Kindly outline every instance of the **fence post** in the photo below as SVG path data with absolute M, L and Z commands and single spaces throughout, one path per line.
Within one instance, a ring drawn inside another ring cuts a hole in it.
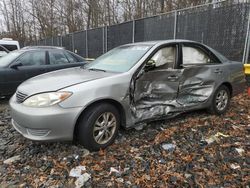
M 132 33 L 133 31 L 132 36 L 132 43 L 136 42 L 135 41 L 135 20 L 133 20 L 132 24 L 133 22 L 132 29 Z
M 174 37 L 172 38 L 176 39 L 177 27 L 177 12 L 179 11 L 175 10 L 174 14 L 175 13 L 174 27 Z
M 243 57 L 242 62 L 243 64 L 247 64 L 248 62 L 249 53 L 250 47 L 250 11 L 249 9 L 248 21 L 246 37 L 245 42 Z
M 74 32 L 72 32 L 71 39 L 72 37 L 71 41 L 72 39 L 72 49 L 75 54 L 75 50 L 74 37 Z
M 108 51 L 108 26 L 106 26 L 105 35 L 106 36 L 105 40 L 106 40 L 105 44 L 106 52 Z
M 86 48 L 86 58 L 88 58 L 88 29 L 86 29 L 86 37 L 85 35 L 86 39 L 85 37 L 86 43 L 85 45 L 87 46 L 85 46 Z
M 102 37 L 103 41 L 102 39 L 103 47 L 102 45 L 103 51 L 103 55 L 105 52 L 105 25 L 102 29 L 102 33 L 103 37 L 102 35 L 103 39 Z

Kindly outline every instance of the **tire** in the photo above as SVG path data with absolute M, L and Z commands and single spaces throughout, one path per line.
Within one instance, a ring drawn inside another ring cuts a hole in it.
M 89 108 L 80 118 L 78 122 L 76 132 L 76 136 L 77 142 L 84 146 L 87 149 L 91 151 L 97 151 L 106 147 L 112 144 L 117 136 L 120 125 L 120 118 L 119 111 L 112 105 L 108 103 L 99 103 Z M 107 121 L 105 119 L 106 117 Z M 95 131 L 93 130 L 96 129 Z
M 213 96 L 212 103 L 209 109 L 209 112 L 213 114 L 219 115 L 224 114 L 227 110 L 229 106 L 231 97 L 230 92 L 228 87 L 224 85 L 221 85 L 216 91 Z

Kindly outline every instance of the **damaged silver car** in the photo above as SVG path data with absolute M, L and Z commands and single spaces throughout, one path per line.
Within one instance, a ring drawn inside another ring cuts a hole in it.
M 53 140 L 75 140 L 90 150 L 96 150 L 106 147 L 112 143 L 116 137 L 120 127 L 131 128 L 146 122 L 173 117 L 184 112 L 200 109 L 206 109 L 215 114 L 223 114 L 228 108 L 232 97 L 243 91 L 245 82 L 243 66 L 240 62 L 230 61 L 216 51 L 205 45 L 196 42 L 183 40 L 170 40 L 164 41 L 145 42 L 129 44 L 118 47 L 101 56 L 91 63 L 79 68 L 70 68 L 40 75 L 26 81 L 18 87 L 17 91 L 10 100 L 12 123 L 16 130 L 29 139 L 42 141 Z

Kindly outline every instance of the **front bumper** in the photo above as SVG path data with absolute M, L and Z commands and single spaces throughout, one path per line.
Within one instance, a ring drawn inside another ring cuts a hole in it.
M 42 141 L 57 140 L 73 140 L 73 136 L 75 124 L 79 115 L 81 111 L 81 107 L 73 108 L 63 108 L 58 105 L 53 106 L 44 108 L 37 108 L 27 107 L 22 104 L 17 103 L 15 95 L 10 99 L 10 105 L 12 121 L 12 124 L 15 129 L 25 137 L 32 140 Z

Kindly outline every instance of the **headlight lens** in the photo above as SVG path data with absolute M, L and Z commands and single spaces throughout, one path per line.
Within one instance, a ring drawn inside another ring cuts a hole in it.
M 49 93 L 43 93 L 32 96 L 26 99 L 23 103 L 25 106 L 34 107 L 46 107 L 54 105 L 61 102 L 71 96 L 73 94 L 70 92 L 51 92 Z

